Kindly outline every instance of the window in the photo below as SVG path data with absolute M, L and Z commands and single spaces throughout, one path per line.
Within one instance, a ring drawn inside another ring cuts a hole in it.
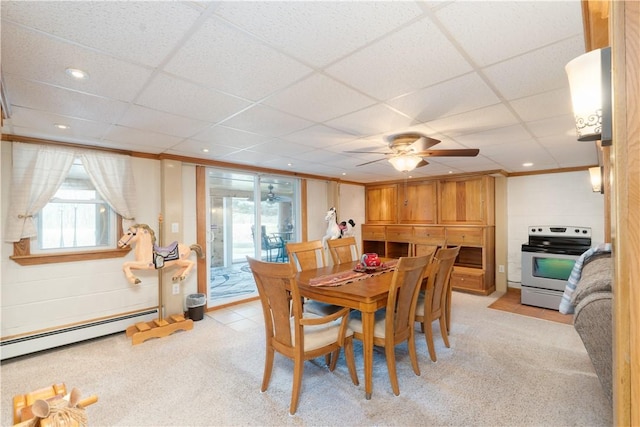
M 49 202 L 36 216 L 36 221 L 38 230 L 37 245 L 32 246 L 32 253 L 66 250 L 80 251 L 84 249 L 105 249 L 115 247 L 116 222 L 116 214 L 102 198 L 92 183 L 80 159 L 76 157 L 65 180 Z

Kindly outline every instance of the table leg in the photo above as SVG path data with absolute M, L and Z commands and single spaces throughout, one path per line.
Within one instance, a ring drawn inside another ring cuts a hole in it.
M 365 397 L 367 400 L 371 399 L 372 389 L 373 359 L 374 323 L 375 317 L 373 312 L 362 312 L 363 332 L 363 349 L 364 365 L 365 387 Z

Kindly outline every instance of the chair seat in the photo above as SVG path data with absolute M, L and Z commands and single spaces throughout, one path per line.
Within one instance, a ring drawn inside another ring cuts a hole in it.
M 325 316 L 330 315 L 338 311 L 343 308 L 339 306 L 331 304 L 321 302 L 313 300 L 308 300 L 304 302 L 304 312 L 313 314 L 321 316 Z
M 425 306 L 425 295 L 424 291 L 421 291 L 418 296 L 418 298 L 416 308 L 416 316 L 424 316 Z
M 376 338 L 385 339 L 385 329 L 386 309 L 383 308 L 375 312 L 374 329 L 374 337 Z M 361 312 L 353 309 L 350 313 L 348 324 L 348 329 L 356 333 L 362 334 L 363 330 L 363 326 L 362 321 Z
M 307 352 L 328 345 L 337 341 L 341 323 L 341 319 L 336 321 L 319 325 L 307 325 L 304 329 L 304 351 Z M 319 318 L 324 317 L 309 313 L 305 313 L 302 318 Z M 295 318 L 290 319 L 292 334 L 294 333 L 295 323 Z M 353 335 L 353 331 L 347 328 L 345 333 L 345 337 L 349 337 Z

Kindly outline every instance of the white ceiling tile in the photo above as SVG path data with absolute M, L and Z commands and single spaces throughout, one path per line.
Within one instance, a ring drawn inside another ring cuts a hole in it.
M 326 122 L 327 125 L 354 135 L 359 136 L 389 132 L 400 127 L 407 127 L 415 123 L 412 119 L 400 114 L 383 104 L 378 104 L 333 120 Z
M 12 116 L 8 121 L 14 126 L 33 129 L 45 133 L 55 133 L 60 140 L 68 140 L 71 138 L 77 138 L 89 140 L 101 138 L 111 125 L 107 123 L 77 119 L 41 112 L 15 106 L 12 110 Z M 55 124 L 63 124 L 70 127 L 67 129 L 59 129 L 54 127 Z
M 346 114 L 352 111 L 362 109 L 377 102 L 373 99 L 366 96 L 325 75 L 315 73 L 301 81 L 266 99 L 265 104 L 310 120 L 321 122 Z
M 171 154 L 189 156 L 208 159 L 218 159 L 235 152 L 239 151 L 239 148 L 226 146 L 221 144 L 217 144 L 190 139 L 176 144 L 166 151 L 167 154 Z M 208 152 L 203 152 L 204 148 L 208 150 Z
M 2 30 L 2 49 L 3 75 L 13 74 L 22 78 L 70 88 L 79 91 L 125 101 L 131 101 L 141 86 L 151 76 L 151 69 L 134 65 L 94 51 L 31 31 L 13 24 L 4 24 Z M 89 74 L 89 79 L 80 81 L 71 78 L 64 71 L 68 68 L 81 69 Z
M 184 138 L 192 136 L 211 124 L 206 122 L 179 116 L 147 108 L 141 106 L 131 105 L 117 124 L 128 127 L 171 135 L 178 137 Z
M 113 123 L 126 109 L 128 104 L 118 101 L 35 82 L 16 78 L 12 75 L 5 76 L 7 87 L 7 98 L 20 100 L 15 105 L 32 109 L 52 112 L 61 115 L 90 120 Z
M 263 153 L 287 153 L 287 156 L 292 156 L 298 153 L 307 153 L 313 151 L 313 148 L 308 146 L 285 141 L 280 139 L 274 138 L 265 143 L 253 146 L 250 150 Z
M 437 131 L 454 137 L 470 133 L 476 133 L 494 128 L 498 128 L 516 124 L 518 119 L 502 104 L 495 105 L 464 113 L 428 122 L 428 125 Z
M 425 88 L 391 100 L 386 103 L 421 122 L 425 122 L 453 115 L 498 103 L 500 100 L 489 86 L 475 73 L 471 73 Z
M 355 139 L 354 135 L 349 134 L 323 125 L 315 125 L 287 135 L 282 138 L 283 140 L 305 145 L 310 147 L 328 149 L 335 146 L 342 146 Z
M 222 126 L 215 126 L 206 129 L 193 137 L 192 139 L 213 144 L 220 144 L 231 147 L 235 147 L 239 149 L 245 149 L 268 141 L 271 137 L 260 135 L 253 133 L 238 130 Z
M 461 135 L 455 137 L 455 140 L 461 144 L 469 148 L 481 148 L 489 146 L 508 144 L 532 139 L 531 134 L 520 124 L 500 128 L 496 128 L 474 133 Z
M 274 45 L 286 52 L 315 66 L 322 67 L 368 43 L 419 16 L 421 11 L 417 4 L 390 2 L 336 2 L 320 1 L 286 2 L 242 1 L 244 2 L 222 2 L 216 14 Z
M 448 31 L 465 51 L 480 66 L 486 66 L 570 37 L 582 34 L 582 18 L 581 5 L 579 0 L 569 1 L 466 1 L 452 2 L 436 11 L 436 16 Z
M 279 137 L 302 129 L 310 126 L 314 123 L 261 105 L 257 105 L 244 111 L 224 122 L 224 125 L 230 127 L 238 129 L 242 129 L 266 136 Z
M 566 140 L 560 140 L 554 137 L 548 138 L 541 138 L 540 142 L 551 154 L 557 160 L 560 167 L 573 167 L 585 165 L 595 165 L 599 164 L 598 157 L 598 149 L 594 141 L 588 142 L 578 141 L 574 139 L 567 138 Z
M 182 38 L 200 14 L 195 9 L 179 2 L 142 2 L 136 1 L 124 2 L 76 1 L 62 7 L 60 2 L 8 2 L 2 1 L 2 15 L 4 19 L 22 24 L 86 46 L 107 52 L 119 58 L 124 58 L 135 63 L 142 63 L 153 67 L 157 66 L 176 45 L 176 41 Z
M 572 114 L 571 96 L 568 87 L 563 88 L 516 100 L 510 102 L 510 104 L 523 121 L 529 122 L 568 114 Z
M 577 138 L 574 117 L 573 113 L 570 114 L 562 115 L 555 117 L 526 123 L 527 126 L 536 137 L 545 137 L 555 135 L 565 135 L 573 138 Z
M 511 100 L 565 87 L 568 85 L 568 79 L 564 68 L 568 62 L 584 52 L 584 40 L 582 36 L 576 36 L 571 38 L 483 69 L 483 71 L 505 99 Z
M 175 145 L 183 139 L 172 136 L 120 126 L 112 126 L 107 132 L 103 139 L 125 144 L 135 144 L 143 146 L 154 146 L 161 149 L 162 151 Z
M 165 66 L 166 71 L 216 89 L 251 100 L 258 100 L 295 82 L 311 72 L 311 69 L 299 62 L 292 59 L 243 32 L 237 30 L 217 20 L 212 19 L 206 22 L 184 45 Z
M 164 73 L 158 73 L 135 102 L 137 103 L 152 108 L 187 117 L 191 117 L 210 122 L 218 122 L 250 106 L 250 102 L 237 97 L 231 96 L 209 88 L 179 79 Z
M 374 43 L 327 68 L 327 73 L 379 100 L 386 100 L 404 93 L 411 92 L 471 71 L 471 67 L 450 42 L 431 21 L 425 18 L 406 27 Z

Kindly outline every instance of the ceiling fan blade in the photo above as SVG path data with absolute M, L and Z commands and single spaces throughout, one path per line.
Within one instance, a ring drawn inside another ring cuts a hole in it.
M 416 153 L 415 155 L 427 157 L 476 157 L 479 153 L 479 149 L 444 149 L 440 150 L 428 150 Z
M 344 153 L 364 153 L 379 154 L 384 155 L 391 154 L 395 154 L 391 152 L 369 151 L 344 151 Z
M 361 166 L 377 162 L 381 161 L 386 160 L 386 158 L 383 158 L 379 159 L 371 161 L 356 165 L 357 166 Z
M 420 138 L 410 145 L 407 149 L 407 151 L 412 151 L 416 153 L 423 152 L 441 142 L 441 141 L 436 139 L 425 136 L 421 136 Z
M 416 168 L 425 166 L 429 164 L 426 160 L 425 161 L 424 159 L 420 161 L 416 166 Z

